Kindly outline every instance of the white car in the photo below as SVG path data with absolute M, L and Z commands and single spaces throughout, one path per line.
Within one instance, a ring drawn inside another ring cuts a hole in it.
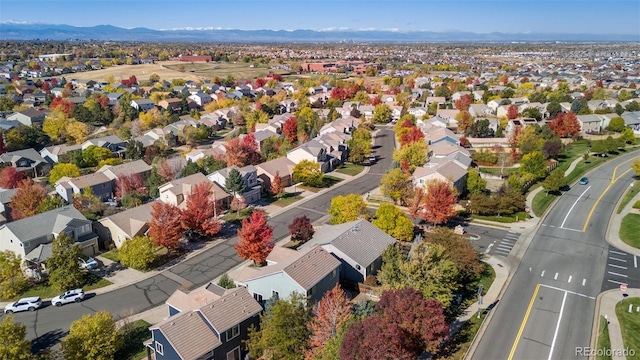
M 85 295 L 82 289 L 73 289 L 75 290 L 70 290 L 58 296 L 54 297 L 51 301 L 53 305 L 58 307 L 71 302 L 80 302 L 84 299 Z
M 86 260 L 85 260 L 82 258 L 78 258 L 79 264 L 81 268 L 86 270 L 93 269 L 97 268 L 99 265 L 95 259 L 90 257 Z
M 34 311 L 39 308 L 42 304 L 40 297 L 29 297 L 27 298 L 23 298 L 15 302 L 10 303 L 5 306 L 4 312 L 8 314 L 11 313 L 23 311 Z

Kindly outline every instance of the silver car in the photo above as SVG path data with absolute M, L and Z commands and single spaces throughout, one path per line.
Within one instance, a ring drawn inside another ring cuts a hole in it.
M 85 295 L 82 289 L 73 289 L 75 290 L 70 290 L 60 295 L 53 298 L 50 302 L 55 306 L 61 306 L 68 303 L 75 302 L 80 302 L 84 299 Z

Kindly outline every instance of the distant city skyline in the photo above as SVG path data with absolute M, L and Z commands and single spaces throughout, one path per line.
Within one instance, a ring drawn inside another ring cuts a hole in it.
M 0 5 L 0 22 L 60 24 L 87 27 L 98 25 L 112 25 L 125 28 L 142 27 L 161 30 L 176 29 L 200 29 L 289 30 L 306 29 L 320 31 L 343 29 L 357 30 L 424 31 L 444 32 L 459 31 L 482 33 L 498 32 L 509 33 L 623 34 L 640 35 L 640 2 L 636 0 L 590 1 L 572 0 L 548 1 L 518 0 L 487 1 L 437 0 L 346 0 L 342 1 L 294 0 L 255 1 L 249 0 L 218 1 L 212 0 L 100 0 L 94 1 L 72 0 L 61 1 L 41 0 L 1 0 Z

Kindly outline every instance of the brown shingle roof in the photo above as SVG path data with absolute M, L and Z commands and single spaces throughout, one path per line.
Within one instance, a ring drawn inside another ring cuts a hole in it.
M 339 260 L 338 260 L 329 253 L 320 247 L 316 247 L 288 266 L 284 270 L 289 276 L 303 288 L 306 290 L 310 289 L 341 264 Z
M 156 327 L 163 333 L 167 340 L 182 359 L 187 360 L 193 360 L 221 345 L 221 341 L 211 330 L 205 321 L 196 310 L 195 311 L 172 317 Z
M 226 291 L 224 296 L 217 300 L 198 309 L 202 314 L 217 331 L 221 333 L 249 318 L 260 313 L 262 309 L 261 305 L 250 295 L 246 289 L 242 287 L 238 287 Z

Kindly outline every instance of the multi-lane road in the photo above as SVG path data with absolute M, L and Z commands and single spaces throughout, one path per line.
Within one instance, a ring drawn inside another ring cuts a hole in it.
M 611 215 L 618 200 L 633 179 L 629 164 L 640 154 L 635 152 L 615 158 L 587 174 L 590 181 L 587 185 L 575 185 L 560 197 L 533 235 L 524 254 L 514 254 L 513 261 L 517 268 L 484 333 L 473 355 L 473 359 L 569 359 L 578 357 L 576 349 L 589 346 L 595 305 L 595 298 L 602 290 L 617 288 L 621 282 L 633 287 L 640 286 L 638 263 L 639 259 L 609 246 L 604 237 Z
M 90 298 L 80 303 L 59 307 L 47 306 L 35 312 L 15 313 L 15 319 L 27 326 L 27 337 L 33 341 L 35 350 L 43 349 L 56 344 L 67 332 L 71 323 L 83 315 L 106 309 L 116 316 L 124 316 L 141 312 L 163 304 L 174 291 L 182 286 L 183 279 L 197 286 L 212 280 L 242 262 L 233 247 L 238 238 L 232 237 L 222 243 L 167 270 L 141 282 L 110 292 Z M 274 230 L 273 235 L 276 240 L 288 236 L 288 226 L 295 217 L 305 214 L 313 221 L 318 220 L 326 215 L 332 198 L 339 195 L 344 195 L 352 193 L 363 194 L 377 187 L 383 174 L 391 167 L 392 153 L 395 148 L 394 132 L 387 128 L 380 128 L 374 140 L 374 148 L 379 160 L 371 166 L 367 174 L 343 184 L 272 217 L 269 221 Z

